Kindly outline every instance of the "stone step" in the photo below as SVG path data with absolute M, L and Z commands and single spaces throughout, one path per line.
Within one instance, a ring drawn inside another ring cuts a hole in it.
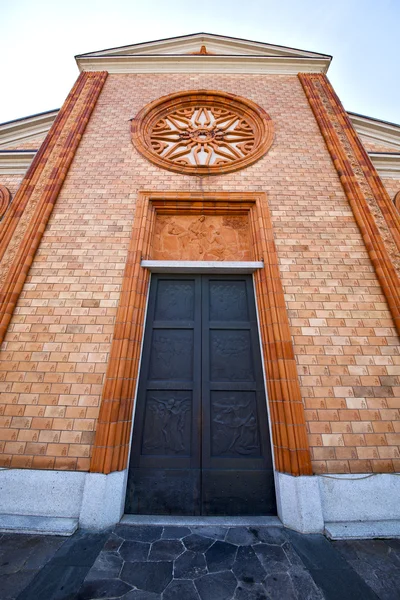
M 382 521 L 354 522 L 339 522 L 325 523 L 325 535 L 331 539 L 364 539 L 400 537 L 400 520 L 380 520 Z
M 70 536 L 78 529 L 78 519 L 70 518 L 35 516 L 26 516 L 7 514 L 2 514 L 0 517 L 0 533 L 14 533 L 37 534 L 49 535 Z
M 253 516 L 243 517 L 221 516 L 217 517 L 195 516 L 141 515 L 125 514 L 121 520 L 121 524 L 142 525 L 158 525 L 167 526 L 171 525 L 182 526 L 208 526 L 225 526 L 229 527 L 242 526 L 268 526 L 283 527 L 282 523 L 278 517 L 274 516 Z

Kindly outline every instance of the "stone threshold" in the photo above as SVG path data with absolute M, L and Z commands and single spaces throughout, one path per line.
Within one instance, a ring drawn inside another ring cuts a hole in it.
M 388 538 L 400 538 L 400 520 L 382 520 L 380 521 L 354 521 L 325 523 L 325 535 L 329 538 L 334 540 Z
M 78 519 L 70 518 L 35 516 L 26 516 L 7 514 L 2 514 L 0 517 L 0 533 L 12 533 L 35 534 L 47 535 L 70 536 L 78 529 Z
M 120 521 L 121 524 L 130 525 L 158 525 L 167 526 L 171 525 L 182 526 L 217 526 L 215 525 L 230 527 L 243 526 L 284 527 L 279 518 L 275 516 L 250 516 L 246 517 L 226 516 L 179 516 L 157 515 L 139 515 L 125 514 Z

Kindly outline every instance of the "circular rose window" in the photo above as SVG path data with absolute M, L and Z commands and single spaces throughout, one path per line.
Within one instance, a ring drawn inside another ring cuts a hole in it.
M 240 169 L 253 163 L 266 153 L 273 141 L 273 126 L 269 115 L 260 107 L 249 100 L 225 93 L 201 91 L 190 91 L 171 95 L 160 99 L 144 107 L 132 121 L 132 139 L 137 149 L 147 158 L 159 166 L 182 173 L 211 175 L 225 173 Z

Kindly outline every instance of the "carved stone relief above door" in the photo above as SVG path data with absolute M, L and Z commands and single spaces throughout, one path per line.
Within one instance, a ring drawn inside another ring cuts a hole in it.
M 246 261 L 251 260 L 250 246 L 250 235 L 248 217 L 240 215 L 236 216 L 215 215 L 211 216 L 199 215 L 157 215 L 156 219 L 152 258 L 156 260 L 191 260 L 214 261 L 218 260 L 233 261 Z

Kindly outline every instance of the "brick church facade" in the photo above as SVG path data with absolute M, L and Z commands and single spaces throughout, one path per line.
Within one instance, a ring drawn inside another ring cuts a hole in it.
M 73 527 L 103 528 L 117 522 L 124 512 L 147 514 L 277 514 L 285 525 L 304 532 L 358 530 L 360 521 L 367 530 L 386 536 L 400 521 L 400 282 L 400 126 L 345 111 L 326 76 L 331 56 L 210 34 L 195 34 L 77 56 L 80 76 L 60 110 L 0 124 L 0 334 L 2 343 L 0 355 L 0 512 L 4 515 L 69 520 Z

